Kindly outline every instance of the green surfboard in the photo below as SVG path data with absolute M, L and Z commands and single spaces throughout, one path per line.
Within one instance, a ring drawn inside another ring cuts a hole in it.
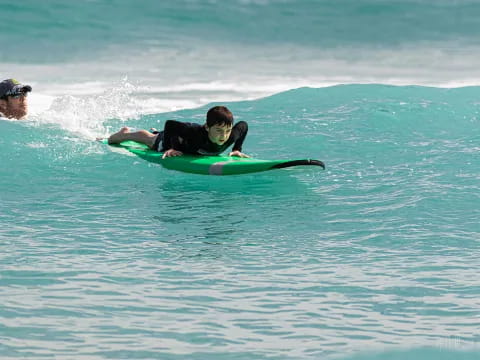
M 119 144 L 109 145 L 111 146 L 123 148 L 145 160 L 150 162 L 159 164 L 168 169 L 184 172 L 207 175 L 234 175 L 261 172 L 276 169 L 286 168 L 296 166 L 318 166 L 324 169 L 325 165 L 322 161 L 310 159 L 286 160 L 263 160 L 251 158 L 244 158 L 224 156 L 216 156 L 184 155 L 162 159 L 163 153 L 149 149 L 146 145 L 132 141 L 126 141 Z M 103 142 L 107 144 L 106 138 Z

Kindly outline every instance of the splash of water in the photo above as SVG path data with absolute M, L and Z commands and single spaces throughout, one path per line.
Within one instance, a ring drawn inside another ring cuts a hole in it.
M 71 95 L 65 95 L 53 98 L 49 108 L 36 114 L 32 115 L 31 120 L 37 125 L 53 124 L 61 127 L 63 129 L 78 134 L 83 137 L 91 139 L 101 134 L 106 134 L 108 129 L 105 125 L 105 122 L 112 119 L 117 119 L 124 121 L 131 119 L 137 119 L 142 113 L 139 107 L 138 102 L 133 95 L 136 91 L 136 86 L 131 84 L 125 77 L 120 84 L 109 89 L 98 95 L 77 96 Z

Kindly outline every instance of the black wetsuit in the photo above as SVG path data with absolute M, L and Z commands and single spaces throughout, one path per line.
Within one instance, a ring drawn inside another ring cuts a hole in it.
M 188 154 L 211 155 L 218 155 L 224 151 L 234 143 L 233 151 L 241 151 L 243 142 L 248 132 L 248 124 L 242 120 L 233 126 L 232 131 L 228 139 L 224 144 L 220 145 L 215 144 L 209 140 L 206 128 L 202 125 L 196 123 L 182 122 L 172 120 L 168 120 L 165 124 L 163 131 L 159 133 L 154 145 L 154 149 L 160 152 L 166 151 L 170 149 L 174 149 Z

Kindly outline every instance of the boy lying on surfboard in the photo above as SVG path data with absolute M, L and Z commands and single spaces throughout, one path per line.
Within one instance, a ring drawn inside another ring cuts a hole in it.
M 233 144 L 233 149 L 228 156 L 245 157 L 249 157 L 241 152 L 243 143 L 248 131 L 248 124 L 244 121 L 240 121 L 233 125 L 234 120 L 233 115 L 227 107 L 223 106 L 215 106 L 208 110 L 206 117 L 206 123 L 202 125 L 196 123 L 182 122 L 171 120 L 166 121 L 163 131 L 159 132 L 155 131 L 153 133 L 146 130 L 142 130 L 131 132 L 128 127 L 124 127 L 117 132 L 111 135 L 108 139 L 108 144 L 118 144 L 127 140 L 143 143 L 153 150 L 164 153 L 162 158 L 182 155 L 183 153 L 197 155 L 218 155 L 224 151 Z

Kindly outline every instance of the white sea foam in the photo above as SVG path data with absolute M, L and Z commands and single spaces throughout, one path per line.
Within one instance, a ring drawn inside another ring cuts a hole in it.
M 64 129 L 90 139 L 109 134 L 110 130 L 104 124 L 106 120 L 117 119 L 125 122 L 132 119 L 138 119 L 140 115 L 152 114 L 199 106 L 202 103 L 184 99 L 170 99 L 156 98 L 149 96 L 138 96 L 140 90 L 125 79 L 100 93 L 87 95 L 86 91 L 88 84 L 81 86 L 77 85 L 73 93 L 59 96 L 58 97 L 36 93 L 31 96 L 29 119 L 37 124 L 55 124 Z

